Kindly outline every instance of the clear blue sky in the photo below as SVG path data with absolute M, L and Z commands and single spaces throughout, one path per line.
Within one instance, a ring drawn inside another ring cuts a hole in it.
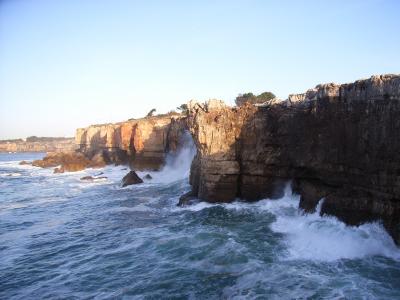
M 97 123 L 114 122 L 142 116 L 154 107 L 159 112 L 165 112 L 191 99 L 204 100 L 211 98 L 220 98 L 231 104 L 238 93 L 271 91 L 283 99 L 290 93 L 302 92 L 322 82 L 348 82 L 382 73 L 400 73 L 400 0 L 287 1 L 152 1 L 48 0 L 0 0 L 0 138 L 17 138 L 31 135 L 50 136 L 74 136 L 75 128 Z

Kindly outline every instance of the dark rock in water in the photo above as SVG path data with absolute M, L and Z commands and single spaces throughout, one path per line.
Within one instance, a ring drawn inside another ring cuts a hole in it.
M 181 196 L 177 205 L 178 206 L 182 207 L 188 205 L 194 204 L 198 200 L 195 194 L 191 191 L 189 191 Z
M 80 179 L 80 180 L 85 181 L 96 181 L 106 179 L 108 178 L 105 176 L 94 177 L 92 176 L 85 176 L 81 178 Z
M 53 173 L 56 174 L 60 173 L 64 173 L 64 168 L 62 167 L 58 167 L 54 169 Z
M 30 162 L 28 162 L 24 160 L 20 162 L 19 165 L 32 165 L 32 163 Z
M 120 170 L 128 170 L 128 168 L 123 168 Z
M 99 176 L 105 174 L 102 172 L 100 172 L 94 175 L 95 176 Z
M 152 178 L 152 176 L 150 174 L 146 174 L 144 177 L 144 179 L 151 180 Z
M 122 182 L 122 187 L 124 187 L 130 185 L 136 184 L 143 183 L 143 180 L 137 175 L 135 171 L 131 170 L 133 171 L 131 171 L 123 177 Z

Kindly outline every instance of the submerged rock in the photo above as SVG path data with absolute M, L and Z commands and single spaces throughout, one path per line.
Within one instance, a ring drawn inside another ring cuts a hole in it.
M 150 180 L 154 178 L 149 174 L 146 174 L 144 177 L 144 179 Z
M 122 182 L 122 187 L 124 187 L 130 185 L 136 184 L 143 183 L 143 180 L 137 175 L 135 171 L 131 170 L 133 171 L 131 171 L 123 177 Z
M 60 173 L 64 173 L 64 168 L 62 167 L 58 167 L 54 169 L 53 173 L 56 174 Z
M 196 197 L 195 193 L 192 192 L 194 191 L 190 191 L 184 194 L 179 198 L 179 202 L 178 202 L 177 206 L 183 207 L 184 206 L 193 204 L 198 201 L 197 197 Z
M 80 179 L 80 180 L 85 181 L 92 181 L 90 182 L 96 181 L 100 181 L 105 180 L 108 178 L 105 176 L 85 176 L 81 178 Z
M 32 165 L 32 162 L 28 162 L 24 160 L 20 162 L 19 165 Z

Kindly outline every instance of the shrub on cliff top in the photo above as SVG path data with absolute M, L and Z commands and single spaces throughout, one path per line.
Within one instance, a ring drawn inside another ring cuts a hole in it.
M 150 111 L 146 116 L 147 117 L 152 117 L 156 111 L 156 109 L 154 108 L 151 110 Z
M 178 108 L 177 106 L 177 110 L 181 111 L 182 114 L 187 114 L 188 112 L 188 108 L 187 104 L 181 104 Z
M 271 92 L 264 92 L 257 96 L 256 96 L 252 93 L 239 94 L 236 98 L 235 101 L 236 105 L 239 106 L 243 105 L 248 102 L 252 104 L 261 103 L 267 102 L 275 98 L 275 95 Z

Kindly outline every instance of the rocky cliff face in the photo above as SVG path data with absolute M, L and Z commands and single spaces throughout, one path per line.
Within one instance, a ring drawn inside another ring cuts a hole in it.
M 229 202 L 238 197 L 248 200 L 255 200 L 267 197 L 275 198 L 281 195 L 283 182 L 292 181 L 294 190 L 301 195 L 300 207 L 311 212 L 323 197 L 321 213 L 334 215 L 349 224 L 355 225 L 368 221 L 380 219 L 396 241 L 400 243 L 400 118 L 400 75 L 382 75 L 344 85 L 324 84 L 299 95 L 291 95 L 288 100 L 274 105 L 256 107 L 249 105 L 238 108 L 230 108 L 219 102 L 206 105 L 190 103 L 188 123 L 198 149 L 197 155 L 192 164 L 190 181 L 194 192 L 199 198 L 213 202 L 218 201 Z
M 10 140 L 0 141 L 0 152 L 52 152 L 71 151 L 75 149 L 75 143 L 73 138 L 55 138 L 45 137 L 47 138 L 28 137 L 25 141 L 21 139 L 17 140 Z
M 84 153 L 90 159 L 100 151 L 102 151 L 110 163 L 130 163 L 133 168 L 137 170 L 146 169 L 158 169 L 164 162 L 165 154 L 170 150 L 176 150 L 179 144 L 179 140 L 185 129 L 186 125 L 179 114 L 172 114 L 145 118 L 118 123 L 113 124 L 93 125 L 86 128 L 77 129 L 75 140 L 80 152 Z

